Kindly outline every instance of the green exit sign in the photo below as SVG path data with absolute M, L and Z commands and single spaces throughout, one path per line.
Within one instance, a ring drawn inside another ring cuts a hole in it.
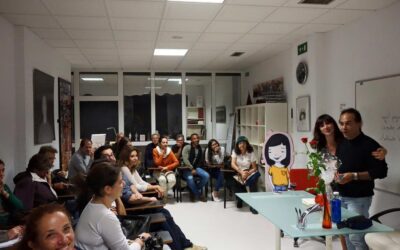
M 308 49 L 307 42 L 306 42 L 304 43 L 303 43 L 299 45 L 298 46 L 298 55 L 300 55 L 307 52 L 307 47 Z

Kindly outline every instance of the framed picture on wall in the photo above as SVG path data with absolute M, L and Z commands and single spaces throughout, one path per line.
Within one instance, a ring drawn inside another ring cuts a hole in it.
M 73 103 L 72 96 L 71 83 L 61 78 L 58 78 L 58 86 L 59 108 L 59 138 L 60 168 L 63 170 L 67 170 L 69 161 L 70 161 L 72 154 L 72 134 L 73 112 Z
M 296 99 L 296 119 L 297 131 L 300 132 L 306 132 L 310 131 L 311 126 L 310 107 L 310 96 L 301 96 Z
M 34 68 L 33 73 L 33 98 L 34 132 L 34 145 L 50 143 L 55 140 L 54 117 L 54 77 Z

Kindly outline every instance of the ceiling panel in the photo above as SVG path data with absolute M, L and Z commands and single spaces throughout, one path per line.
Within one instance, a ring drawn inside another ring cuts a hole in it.
M 150 31 L 158 31 L 160 20 L 158 19 L 148 19 L 140 18 L 142 19 L 134 18 L 111 18 L 111 25 L 114 30 L 129 30 Z
M 72 63 L 89 64 L 89 62 L 84 56 L 80 54 L 75 54 L 77 55 L 64 55 L 65 58 Z
M 255 34 L 286 34 L 300 27 L 303 24 L 291 23 L 260 23 L 253 29 L 248 33 Z
M 147 50 L 131 49 L 119 49 L 119 53 L 121 60 L 131 60 L 135 58 L 144 59 L 151 59 L 153 55 L 153 50 L 145 49 Z
M 241 34 L 223 33 L 203 33 L 200 38 L 199 41 L 200 42 L 215 42 L 230 43 L 234 42 L 239 39 L 242 35 Z
M 81 51 L 77 48 L 56 48 L 55 50 L 64 55 L 82 55 Z
M 106 3 L 108 7 L 109 15 L 112 17 L 121 17 L 142 18 L 161 18 L 164 6 L 164 2 L 141 1 L 108 1 Z
M 238 42 L 241 43 L 264 43 L 264 44 L 273 42 L 282 37 L 282 35 L 276 34 L 246 34 L 245 36 L 241 38 Z
M 52 16 L 48 16 L 30 15 L 20 15 L 8 14 L 4 14 L 3 16 L 12 23 L 16 25 L 20 25 L 28 27 L 41 28 L 59 28 L 59 26 L 56 21 Z
M 321 9 L 301 8 L 279 8 L 279 9 L 266 18 L 265 20 L 269 22 L 279 22 L 300 23 L 307 23 L 320 16 L 329 10 L 325 9 Z
M 111 56 L 119 54 L 117 49 L 99 49 L 89 48 L 87 49 L 81 49 L 82 53 L 84 53 L 86 55 L 109 55 Z
M 78 0 L 41 0 L 47 7 L 51 12 L 52 14 L 57 15 L 81 16 L 106 16 L 106 12 L 103 0 L 84 0 L 86 1 Z
M 62 27 L 66 29 L 81 29 L 100 30 L 104 30 L 112 28 L 110 27 L 108 19 L 103 17 L 75 17 L 57 16 L 56 18 Z
M 23 14 L 30 14 L 45 15 L 49 14 L 47 9 L 46 8 L 41 2 L 40 0 L 0 0 L 0 13 L 4 13 Z
M 74 39 L 93 40 L 113 40 L 113 34 L 111 30 L 82 30 L 74 29 L 70 29 L 65 31 Z
M 254 27 L 257 23 L 253 22 L 235 22 L 219 21 L 215 21 L 210 24 L 207 29 L 206 32 L 213 32 L 217 33 L 221 32 L 232 33 L 239 33 L 241 34 L 246 33 Z
M 69 37 L 67 33 L 64 30 L 60 29 L 51 29 L 35 28 L 31 28 L 31 30 L 41 38 L 44 39 L 69 39 Z
M 180 43 L 185 42 L 190 42 L 192 43 L 196 41 L 200 35 L 200 33 L 172 32 L 160 32 L 158 36 L 158 41 L 165 42 L 176 42 Z
M 118 49 L 154 49 L 154 43 L 153 43 L 146 41 L 115 41 Z
M 370 13 L 370 11 L 360 10 L 351 10 L 337 9 L 333 9 L 324 15 L 314 20 L 313 23 L 330 24 L 337 24 L 337 25 L 341 24 L 345 24 L 356 20 L 369 13 Z
M 164 19 L 161 24 L 161 26 L 160 30 L 163 31 L 172 31 L 191 32 L 203 32 L 209 23 L 209 21 L 197 20 L 170 20 Z
M 194 20 L 198 19 L 203 20 L 210 20 L 214 18 L 219 10 L 221 9 L 222 5 L 220 4 L 206 4 L 194 3 L 172 2 L 167 2 L 164 18 L 171 19 L 183 19 Z
M 100 40 L 75 40 L 75 44 L 76 43 L 78 47 L 83 48 L 90 48 L 101 49 L 116 48 L 115 42 L 114 41 Z
M 92 67 L 96 68 L 97 69 L 120 69 L 121 67 L 121 66 L 119 62 L 107 61 L 96 61 L 91 63 Z
M 143 69 L 148 70 L 150 66 L 150 59 L 149 61 L 145 61 L 141 60 L 142 61 L 121 61 L 121 66 L 122 64 L 123 69 L 128 71 L 131 70 L 139 70 Z
M 225 5 L 222 9 L 218 14 L 215 20 L 226 21 L 254 21 L 258 22 L 262 20 L 270 14 L 275 10 L 276 10 L 276 7 L 272 7 L 250 6 L 245 6 Z
M 77 47 L 75 43 L 71 40 L 55 40 L 45 39 L 44 41 L 52 47 L 57 48 L 75 48 Z
M 172 42 L 174 41 L 168 42 L 158 41 L 155 46 L 155 48 L 161 48 L 178 49 L 190 49 L 193 45 L 193 43 L 189 42 Z
M 224 1 L 228 4 L 232 4 L 249 5 L 256 5 L 273 6 L 281 6 L 289 0 L 226 0 Z
M 151 68 L 154 69 L 161 69 L 159 70 L 166 69 L 176 69 L 178 65 L 182 60 L 184 58 L 180 57 L 174 57 L 158 56 L 154 56 L 152 59 L 151 64 Z
M 117 30 L 119 31 L 114 31 L 114 35 L 116 40 L 120 40 L 125 41 L 123 40 L 134 41 L 146 41 L 153 42 L 156 40 L 157 34 L 156 32 L 138 31 L 125 31 Z
M 338 6 L 338 8 L 348 9 L 361 10 L 375 10 L 386 7 L 392 4 L 398 0 L 349 0 Z
M 342 25 L 326 24 L 307 24 L 295 31 L 295 33 L 310 34 L 314 33 L 318 33 L 327 32 L 335 29 L 341 26 Z
M 232 43 L 231 42 L 227 43 L 219 42 L 197 42 L 192 48 L 192 50 L 196 50 L 211 51 L 219 51 L 227 49 Z
M 119 58 L 117 54 L 113 55 L 86 55 L 86 57 L 90 62 L 99 61 L 119 61 Z

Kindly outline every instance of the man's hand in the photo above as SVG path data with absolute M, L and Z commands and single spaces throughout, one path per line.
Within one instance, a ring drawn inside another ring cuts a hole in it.
M 338 184 L 343 184 L 341 185 L 351 182 L 353 179 L 353 173 L 349 172 L 350 173 L 338 174 L 337 174 L 335 179 Z
M 191 173 L 193 174 L 191 175 L 197 175 L 196 169 L 192 169 Z

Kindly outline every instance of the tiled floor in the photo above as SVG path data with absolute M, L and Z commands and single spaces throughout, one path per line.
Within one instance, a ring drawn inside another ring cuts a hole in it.
M 268 250 L 274 250 L 274 229 L 272 224 L 260 215 L 253 215 L 245 205 L 242 209 L 237 209 L 235 203 L 231 201 L 227 203 L 227 208 L 223 209 L 223 202 L 215 202 L 209 201 L 205 203 L 201 202 L 192 203 L 188 201 L 188 195 L 183 195 L 184 201 L 181 203 L 176 203 L 170 202 L 166 207 L 173 215 L 177 224 L 181 227 L 186 236 L 196 244 L 200 245 L 207 246 L 209 250 L 257 250 L 261 249 Z M 293 239 L 285 236 L 282 240 L 282 250 L 294 249 L 303 250 L 321 250 L 325 249 L 325 245 L 317 238 L 299 240 L 300 248 L 293 248 Z M 340 241 L 334 238 L 333 243 L 333 249 L 341 250 Z

